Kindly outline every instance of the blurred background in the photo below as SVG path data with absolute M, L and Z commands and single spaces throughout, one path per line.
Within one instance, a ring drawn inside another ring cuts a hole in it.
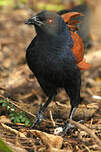
M 91 68 L 87 71 L 82 72 L 82 78 L 81 97 L 83 97 L 83 104 L 83 110 L 86 103 L 86 105 L 94 103 L 98 105 L 97 110 L 99 110 L 96 116 L 96 122 L 97 126 L 101 124 L 99 120 L 101 117 L 101 103 L 100 105 L 101 99 L 101 0 L 0 0 L 0 97 L 4 98 L 8 98 L 12 100 L 16 104 L 26 111 L 28 111 L 35 114 L 41 102 L 44 103 L 46 99 L 46 97 L 33 75 L 26 64 L 25 53 L 26 55 L 26 50 L 32 40 L 36 34 L 33 26 L 28 26 L 24 24 L 27 19 L 43 9 L 56 12 L 65 9 L 72 9 L 72 8 L 76 11 L 81 12 L 85 16 L 81 19 L 81 23 L 78 27 L 82 30 L 79 33 L 83 40 L 85 44 L 85 57 L 87 61 L 91 64 Z M 65 104 L 69 107 L 69 99 L 63 89 L 59 93 L 56 98 L 57 106 L 53 101 L 49 107 L 52 107 L 53 117 L 62 119 L 66 119 L 68 114 L 67 107 L 65 108 Z M 92 116 L 96 110 L 95 109 L 94 104 L 91 109 L 86 112 L 83 111 L 83 114 L 89 114 L 86 116 Z M 2 115 L 7 115 L 7 111 L 0 109 L 0 119 Z M 77 116 L 80 117 L 80 113 L 78 113 Z M 46 117 L 49 113 L 46 112 Z

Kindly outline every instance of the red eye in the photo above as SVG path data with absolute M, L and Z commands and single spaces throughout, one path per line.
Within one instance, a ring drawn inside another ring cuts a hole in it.
M 50 17 L 48 20 L 48 24 L 54 23 L 53 22 L 53 21 Z

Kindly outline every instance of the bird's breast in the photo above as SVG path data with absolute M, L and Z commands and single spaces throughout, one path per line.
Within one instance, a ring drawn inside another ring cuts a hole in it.
M 34 41 L 33 40 L 27 50 L 26 56 L 27 62 L 29 66 L 29 67 L 36 76 L 40 76 L 45 78 L 46 77 L 50 78 L 55 77 L 58 75 L 61 75 L 62 78 L 64 71 L 64 60 L 68 62 L 70 59 L 70 62 L 75 59 L 72 52 L 66 42 L 66 46 L 63 41 L 63 44 L 60 40 L 61 44 L 60 43 L 59 44 L 57 39 L 57 42 L 57 43 L 56 43 L 52 41 L 52 43 L 49 41 L 44 39 L 44 41 L 36 38 Z

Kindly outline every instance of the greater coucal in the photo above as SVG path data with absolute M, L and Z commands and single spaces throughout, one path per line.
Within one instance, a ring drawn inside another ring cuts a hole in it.
M 37 35 L 36 36 L 32 41 L 28 48 L 27 47 L 26 58 L 29 67 L 34 74 L 43 90 L 48 97 L 48 99 L 44 105 L 40 108 L 37 114 L 36 119 L 33 124 L 32 128 L 43 119 L 43 113 L 50 102 L 53 100 L 57 93 L 59 88 L 64 88 L 66 91 L 70 99 L 71 109 L 70 113 L 69 118 L 72 119 L 74 113 L 80 102 L 80 92 L 81 80 L 80 67 L 77 65 L 81 62 L 84 62 L 86 67 L 85 69 L 89 69 L 89 66 L 84 60 L 79 60 L 78 59 L 77 51 L 80 55 L 80 50 L 78 51 L 77 46 L 81 46 L 81 48 L 83 47 L 83 43 L 81 39 L 75 32 L 75 31 L 70 30 L 74 27 L 73 26 L 65 25 L 69 22 L 66 21 L 71 19 L 71 17 L 61 16 L 56 13 L 47 11 L 41 11 L 41 12 L 34 16 L 30 18 L 26 22 L 26 24 L 30 25 L 34 25 L 36 30 Z M 63 129 L 63 133 L 65 133 L 68 129 L 68 123 L 67 121 Z M 80 41 L 76 41 L 76 37 L 81 40 Z M 81 51 L 81 55 L 83 50 L 84 48 Z M 73 21 L 71 25 L 75 24 L 73 23 Z M 82 55 L 82 59 L 83 59 L 83 55 Z M 74 37 L 73 35 L 74 32 Z M 82 63 L 81 66 L 82 68 Z

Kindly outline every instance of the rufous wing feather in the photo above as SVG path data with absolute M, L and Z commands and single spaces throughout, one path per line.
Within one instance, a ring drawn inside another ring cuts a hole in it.
M 84 56 L 84 45 L 82 39 L 75 31 L 75 30 L 79 30 L 77 26 L 75 24 L 81 23 L 80 22 L 76 20 L 71 20 L 76 17 L 83 16 L 81 13 L 77 12 L 68 12 L 70 13 L 65 13 L 67 14 L 62 15 L 62 17 L 64 20 L 64 22 L 68 23 L 67 27 L 68 26 L 71 33 L 72 39 L 74 40 L 74 44 L 72 50 L 73 54 L 74 54 L 76 59 L 77 65 L 78 66 L 80 70 L 88 70 L 90 68 L 90 64 L 85 61 Z

